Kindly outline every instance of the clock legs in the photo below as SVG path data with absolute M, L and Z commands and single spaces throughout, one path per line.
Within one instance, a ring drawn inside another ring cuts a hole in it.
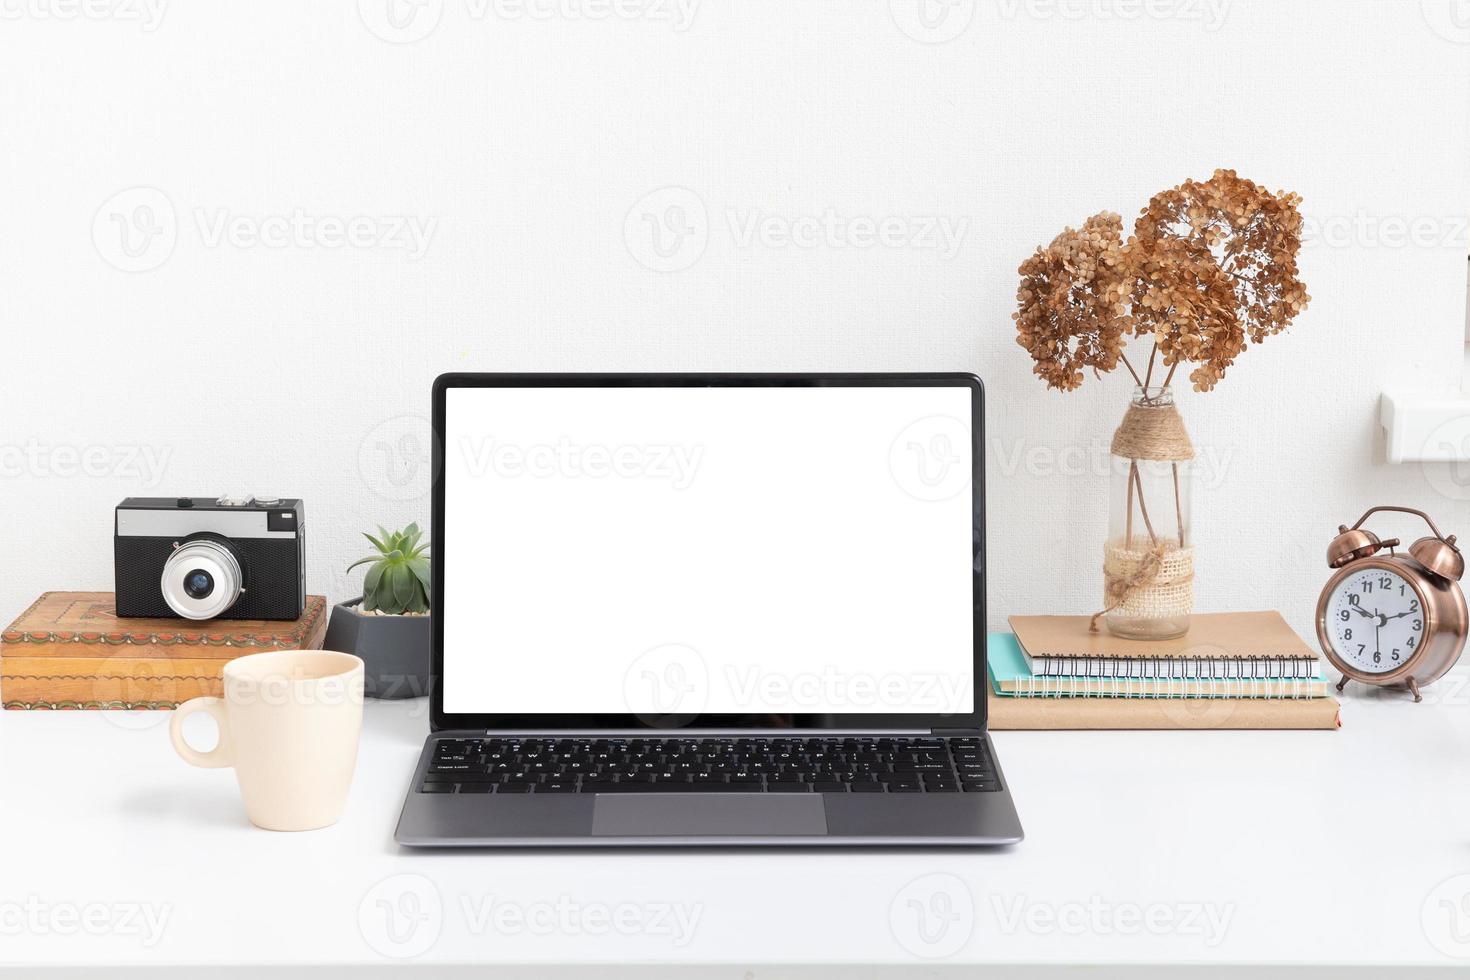
M 1416 678 L 1410 677 L 1405 680 L 1405 685 L 1409 691 L 1413 694 L 1415 703 L 1420 703 L 1423 699 Z M 1342 693 L 1349 680 L 1348 676 L 1344 674 L 1335 686 L 1336 692 Z

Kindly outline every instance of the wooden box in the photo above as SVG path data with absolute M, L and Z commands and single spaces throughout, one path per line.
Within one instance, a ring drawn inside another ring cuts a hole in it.
M 325 633 L 328 606 L 323 596 L 307 596 L 304 615 L 296 621 L 218 620 L 199 622 L 182 619 L 118 618 L 112 593 L 47 592 L 0 635 L 0 703 L 6 709 L 170 709 L 195 696 L 221 695 L 223 665 L 237 656 L 265 651 L 320 648 Z

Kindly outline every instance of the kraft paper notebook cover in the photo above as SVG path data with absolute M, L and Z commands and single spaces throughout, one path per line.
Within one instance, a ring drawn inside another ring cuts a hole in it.
M 1338 702 L 1331 697 L 1293 700 L 1049 698 L 1001 697 L 988 693 L 988 730 L 996 731 L 1053 730 L 1334 730 L 1340 727 Z
M 1320 679 L 1322 665 L 1318 654 L 1299 637 L 1276 611 L 1193 615 L 1189 632 L 1182 637 L 1161 641 L 1136 641 L 1113 636 L 1104 630 L 1089 632 L 1090 616 L 1014 616 L 1009 619 L 1032 673 L 1043 676 L 1213 678 L 1275 678 Z

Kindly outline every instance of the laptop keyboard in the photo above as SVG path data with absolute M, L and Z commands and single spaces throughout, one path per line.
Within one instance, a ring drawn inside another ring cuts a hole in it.
M 828 738 L 816 737 L 762 738 L 502 738 L 436 739 L 421 793 L 659 793 L 663 792 L 926 793 L 996 792 L 1002 788 L 983 737 Z

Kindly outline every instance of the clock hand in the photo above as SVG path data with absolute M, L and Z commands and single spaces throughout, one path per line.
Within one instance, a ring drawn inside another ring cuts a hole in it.
M 1367 611 L 1358 606 L 1353 606 L 1352 609 L 1360 615 L 1369 618 L 1373 618 L 1373 614 L 1368 613 Z

